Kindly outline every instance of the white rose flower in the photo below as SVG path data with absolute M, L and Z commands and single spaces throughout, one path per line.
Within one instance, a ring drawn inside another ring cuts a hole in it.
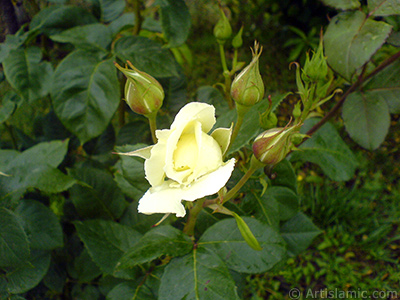
M 209 136 L 208 133 L 215 123 L 215 108 L 211 105 L 197 102 L 193 102 L 184 106 L 175 117 L 170 129 L 155 131 L 158 141 L 155 145 L 124 154 L 145 158 L 145 173 L 151 187 L 139 201 L 138 211 L 145 214 L 162 213 L 175 213 L 177 217 L 184 217 L 186 212 L 181 200 L 191 201 L 217 193 L 227 182 L 230 177 L 235 165 L 235 158 L 223 163 L 223 157 L 229 145 L 232 128 L 216 128 Z

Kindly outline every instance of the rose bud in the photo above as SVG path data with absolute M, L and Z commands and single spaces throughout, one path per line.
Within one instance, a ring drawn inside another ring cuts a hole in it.
M 215 26 L 213 32 L 219 44 L 224 44 L 226 40 L 227 40 L 231 37 L 232 33 L 232 29 L 228 19 L 227 18 L 221 6 L 220 8 L 220 12 L 221 16 L 219 20 Z
M 309 53 L 307 53 L 306 61 L 304 67 L 302 77 L 303 81 L 308 82 L 317 82 L 325 79 L 328 73 L 328 66 L 326 61 L 326 57 L 324 57 L 322 39 L 317 50 L 313 55 L 311 59 Z
M 255 157 L 261 162 L 268 165 L 276 165 L 286 157 L 288 153 L 292 150 L 293 146 L 291 139 L 292 134 L 296 132 L 297 126 L 293 126 L 288 128 L 274 128 L 266 131 L 259 135 L 255 140 L 252 147 Z
M 249 107 L 254 105 L 264 98 L 264 86 L 259 70 L 259 58 L 262 51 L 262 46 L 259 50 L 259 44 L 255 42 L 254 51 L 252 50 L 253 58 L 249 65 L 245 68 L 237 75 L 232 83 L 231 88 L 231 95 L 235 102 L 238 104 Z
M 164 96 L 164 92 L 162 87 L 158 81 L 147 73 L 140 71 L 136 68 L 127 60 L 127 63 L 132 69 L 120 67 L 116 62 L 115 65 L 127 78 L 125 86 L 125 100 L 132 110 L 138 114 L 147 115 L 157 112 L 163 103 Z

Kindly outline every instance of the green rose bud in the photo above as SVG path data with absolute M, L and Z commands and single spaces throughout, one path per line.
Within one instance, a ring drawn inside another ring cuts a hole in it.
M 132 69 L 120 67 L 116 62 L 115 65 L 127 78 L 125 89 L 125 100 L 132 110 L 138 114 L 147 115 L 157 112 L 163 103 L 164 96 L 164 92 L 162 87 L 158 81 L 147 73 L 140 71 L 136 68 L 127 60 L 127 63 Z
M 254 51 L 252 49 L 253 58 L 249 65 L 244 69 L 237 75 L 232 83 L 231 88 L 231 95 L 235 102 L 244 106 L 252 106 L 262 100 L 264 96 L 264 86 L 259 70 L 259 58 L 262 51 L 262 46 L 259 50 L 259 44 L 255 42 Z
M 232 33 L 232 29 L 228 19 L 227 18 L 221 6 L 220 7 L 220 14 L 221 16 L 214 28 L 214 35 L 219 43 L 222 44 L 231 37 Z
M 232 46 L 236 49 L 240 48 L 242 46 L 243 42 L 242 38 L 243 26 L 242 26 L 237 34 L 233 39 L 232 42 Z
M 269 129 L 274 128 L 277 124 L 278 120 L 276 114 L 272 112 L 269 112 L 269 113 L 265 115 L 263 113 L 260 117 L 260 126 L 264 129 Z
M 326 61 L 326 57 L 324 57 L 323 50 L 323 44 L 321 39 L 317 52 L 314 53 L 311 59 L 309 53 L 307 53 L 306 61 L 304 67 L 303 71 L 302 78 L 304 82 L 317 82 L 325 79 L 328 73 L 328 66 Z
M 296 126 L 286 128 L 274 128 L 266 131 L 259 135 L 255 140 L 252 147 L 255 157 L 261 162 L 265 164 L 274 166 L 284 159 L 293 147 L 291 140 L 292 135 L 298 127 Z

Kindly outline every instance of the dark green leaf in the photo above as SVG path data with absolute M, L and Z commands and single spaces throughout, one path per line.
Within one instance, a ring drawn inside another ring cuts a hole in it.
M 114 128 L 111 123 L 110 123 L 104 132 L 98 137 L 89 141 L 84 145 L 84 149 L 87 154 L 92 155 L 98 155 L 107 154 L 111 155 L 115 144 L 115 133 Z
M 322 2 L 326 5 L 333 7 L 337 9 L 343 10 L 347 10 L 356 9 L 360 7 L 360 2 L 357 0 L 322 0 Z
M 138 212 L 138 202 L 136 201 L 131 203 L 121 218 L 121 224 L 129 226 L 141 233 L 144 234 L 153 228 L 154 224 L 160 221 L 160 214 L 146 215 Z M 144 195 L 142 192 L 139 196 L 134 198 L 140 198 Z M 168 219 L 163 222 L 165 224 L 168 220 Z
M 26 40 L 28 36 L 28 34 L 22 29 L 21 29 L 14 35 L 6 35 L 6 37 L 5 42 L 1 43 L 0 46 L 0 63 L 2 63 L 8 56 L 11 51 L 21 47 Z
M 360 92 L 354 92 L 348 96 L 343 106 L 342 115 L 347 131 L 353 140 L 366 149 L 373 150 L 379 147 L 384 140 L 388 132 L 390 125 L 390 118 L 389 109 L 384 97 L 385 96 L 378 93 Z
M 199 88 L 198 88 L 196 96 L 196 101 L 201 102 L 207 103 L 213 105 L 216 109 L 216 113 L 217 117 L 226 112 L 229 111 L 229 107 L 224 97 L 219 90 L 211 86 L 203 86 Z
M 30 251 L 27 236 L 23 228 L 16 215 L 12 212 L 4 208 L 0 208 L 0 267 L 11 266 L 17 266 L 23 264 L 29 257 Z
M 53 41 L 64 43 L 71 43 L 77 48 L 86 50 L 99 51 L 105 54 L 107 53 L 107 50 L 112 41 L 112 34 L 109 28 L 102 24 L 89 24 L 91 25 L 77 26 L 50 37 Z
M 107 300 L 158 300 L 155 296 L 153 291 L 145 284 L 141 284 L 137 282 L 128 281 L 130 282 L 124 282 L 117 285 L 107 294 Z
M 258 251 L 251 249 L 244 240 L 238 228 L 234 219 L 227 219 L 220 221 L 208 229 L 199 240 L 198 245 L 207 249 L 211 250 L 219 255 L 226 263 L 229 268 L 241 273 L 258 273 L 265 272 L 277 264 L 285 257 L 286 251 L 285 243 L 279 234 L 270 226 L 250 217 L 244 217 L 243 219 L 246 223 L 262 247 L 262 251 Z
M 320 166 L 324 173 L 333 180 L 340 181 L 348 180 L 352 178 L 358 165 L 356 158 L 350 149 L 342 139 L 332 124 L 326 123 L 309 139 L 301 145 L 299 151 L 295 151 L 291 154 L 290 159 L 292 161 L 312 162 Z M 304 133 L 320 120 L 316 118 L 314 118 L 306 121 L 304 126 L 302 127 L 301 132 Z
M 87 250 L 88 249 L 84 249 L 79 256 L 75 258 L 73 266 L 73 270 L 69 269 L 69 273 L 75 278 L 79 280 L 80 282 L 84 282 L 89 283 L 97 277 L 102 274 L 102 272 L 99 268 L 94 262 L 90 256 Z
M 281 226 L 281 230 L 282 236 L 288 244 L 288 251 L 290 255 L 294 256 L 299 254 L 308 248 L 314 238 L 321 233 L 321 230 L 313 224 L 311 220 L 307 216 L 300 212 Z
M 239 299 L 237 293 L 237 289 L 226 265 L 216 254 L 202 247 L 196 248 L 193 252 L 183 257 L 175 258 L 168 264 L 162 277 L 159 292 L 159 300 L 182 299 L 190 300 L 195 299 L 209 300 L 224 299 Z M 245 246 L 251 249 L 246 243 Z
M 70 175 L 80 181 L 86 183 L 86 185 L 75 185 L 70 189 L 71 199 L 80 216 L 87 218 L 101 218 L 116 219 L 120 217 L 127 206 L 125 199 L 122 193 L 118 188 L 111 175 L 105 171 L 98 169 L 87 167 L 69 170 Z
M 129 145 L 134 145 L 140 143 L 146 143 L 149 139 L 151 134 L 149 130 L 149 126 L 148 122 L 144 122 L 143 120 L 138 120 L 126 124 L 119 130 L 117 138 L 116 145 L 120 146 Z
M 58 66 L 55 72 L 52 93 L 53 106 L 57 115 L 64 125 L 73 133 L 77 135 L 82 144 L 99 135 L 105 130 L 119 104 L 119 86 L 116 74 L 116 70 L 111 59 L 102 61 L 97 59 L 93 54 L 80 50 L 78 50 L 67 56 Z
M 163 255 L 176 256 L 181 256 L 189 252 L 193 247 L 193 243 L 188 236 L 184 234 L 179 230 L 171 226 L 160 226 L 154 228 L 143 236 L 135 247 L 126 252 L 126 253 L 121 259 L 117 268 L 122 269 L 131 268 L 137 265 L 151 261 Z
M 6 277 L 8 284 L 7 288 L 10 293 L 14 294 L 18 294 L 23 293 L 31 289 L 37 285 L 43 278 L 46 274 L 50 264 L 50 252 L 41 250 L 32 250 L 30 259 L 26 261 L 24 265 L 10 269 L 6 270 Z
M 108 274 L 114 274 L 115 267 L 122 256 L 138 242 L 141 236 L 139 233 L 129 227 L 111 221 L 101 220 L 87 220 L 89 221 L 78 222 L 74 222 L 79 236 L 84 243 L 86 248 L 93 260 L 100 268 L 104 272 Z
M 47 95 L 49 92 L 52 84 L 53 66 L 48 62 L 41 62 L 42 56 L 40 48 L 32 46 L 26 49 L 19 49 L 11 51 L 8 57 L 4 60 L 3 64 L 6 77 L 11 85 L 23 98 L 26 101 L 32 102 Z
M 183 44 L 186 40 L 189 34 L 191 23 L 191 17 L 188 8 L 183 0 L 157 0 L 156 4 L 160 5 L 161 11 L 161 22 L 163 33 L 168 41 L 168 47 L 177 47 Z
M 35 187 L 49 193 L 57 193 L 66 190 L 75 183 L 74 179 L 66 175 L 56 168 L 63 160 L 68 148 L 68 141 L 53 141 L 38 144 L 21 153 L 16 153 L 13 158 L 7 164 L 2 166 L 2 171 L 10 177 L 0 176 L 0 199 L 11 197 L 11 199 L 16 200 L 21 196 L 28 187 Z M 1 150 L 1 153 L 7 150 Z
M 370 12 L 372 15 L 377 16 L 382 16 L 399 15 L 400 13 L 400 2 L 397 0 L 368 0 L 368 8 Z
M 20 221 L 23 226 L 29 240 L 32 249 L 51 250 L 55 248 L 63 246 L 63 235 L 59 220 L 53 212 L 47 207 L 39 202 L 31 200 L 23 200 L 17 208 L 16 207 L 15 214 L 19 217 Z
M 355 11 L 353 12 L 343 12 L 333 18 L 330 23 L 324 36 L 325 52 L 328 64 L 338 73 L 347 80 L 352 82 L 352 78 L 356 71 L 369 61 L 371 57 L 382 45 L 386 40 L 393 26 L 381 21 L 377 21 L 370 19 L 361 11 Z
M 124 30 L 129 28 L 133 28 L 135 24 L 135 18 L 134 13 L 124 13 L 118 18 L 109 24 L 109 26 L 108 26 L 114 36 L 120 32 Z
M 178 76 L 177 65 L 172 55 L 167 49 L 163 49 L 160 44 L 145 37 L 135 36 L 130 36 L 128 37 L 123 37 L 116 42 L 114 51 L 121 60 L 125 63 L 126 60 L 131 61 L 134 66 L 140 70 L 150 74 L 155 77 L 165 77 Z
M 20 97 L 13 91 L 8 91 L 4 96 L 1 103 L 0 110 L 0 124 L 6 121 L 14 112 L 21 103 L 22 102 Z
M 47 35 L 52 35 L 57 34 L 67 29 L 75 26 L 91 24 L 97 22 L 96 18 L 91 14 L 87 11 L 80 7 L 76 6 L 50 6 L 43 9 L 36 15 L 35 15 L 30 24 L 30 32 L 33 36 L 33 34 L 43 33 Z
M 286 159 L 284 159 L 284 160 L 274 167 L 272 171 L 273 175 L 271 179 L 271 182 L 273 186 L 282 186 L 290 188 L 290 189 L 296 193 L 297 193 L 297 178 L 291 163 Z
M 125 8 L 125 0 L 92 0 L 92 2 L 97 10 L 99 11 L 100 15 L 100 21 L 103 22 L 107 23 L 112 21 L 119 17 L 123 12 Z
M 363 90 L 367 91 L 369 95 L 373 98 L 381 98 L 385 100 L 388 104 L 390 113 L 396 114 L 400 113 L 400 80 L 399 82 L 400 74 L 400 60 L 397 60 L 392 64 L 376 75 L 364 86 Z

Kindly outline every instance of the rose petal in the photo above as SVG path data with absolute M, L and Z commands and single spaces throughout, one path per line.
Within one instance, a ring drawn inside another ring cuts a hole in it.
M 170 130 L 157 130 L 156 133 L 158 140 L 157 144 L 155 144 L 151 150 L 151 154 L 150 158 L 146 160 L 144 166 L 145 170 L 146 178 L 152 186 L 156 186 L 162 184 L 164 180 L 165 174 L 163 167 L 165 163 L 166 149 L 166 144 L 168 137 L 170 133 Z
M 193 183 L 192 183 L 190 187 L 183 189 L 182 199 L 188 201 L 193 201 L 200 198 L 217 193 L 221 188 L 225 186 L 230 177 L 235 165 L 235 159 L 233 158 L 227 162 L 215 171 L 203 176 Z
M 187 104 L 180 110 L 176 116 L 174 121 L 171 126 L 171 129 L 175 129 L 179 128 L 184 127 L 191 121 L 198 120 L 202 125 L 202 130 L 207 133 L 211 130 L 216 121 L 215 116 L 215 110 L 214 106 L 204 103 L 196 102 L 192 102 Z
M 186 213 L 184 206 L 181 204 L 182 194 L 182 190 L 179 188 L 170 188 L 168 181 L 161 185 L 156 187 L 150 188 L 139 201 L 138 211 L 145 214 L 162 213 L 174 213 L 178 217 L 184 217 Z
M 222 154 L 223 155 L 225 154 L 228 148 L 230 143 L 233 125 L 233 123 L 231 127 L 232 128 L 218 128 L 213 131 L 211 135 L 218 143 L 220 145 Z

